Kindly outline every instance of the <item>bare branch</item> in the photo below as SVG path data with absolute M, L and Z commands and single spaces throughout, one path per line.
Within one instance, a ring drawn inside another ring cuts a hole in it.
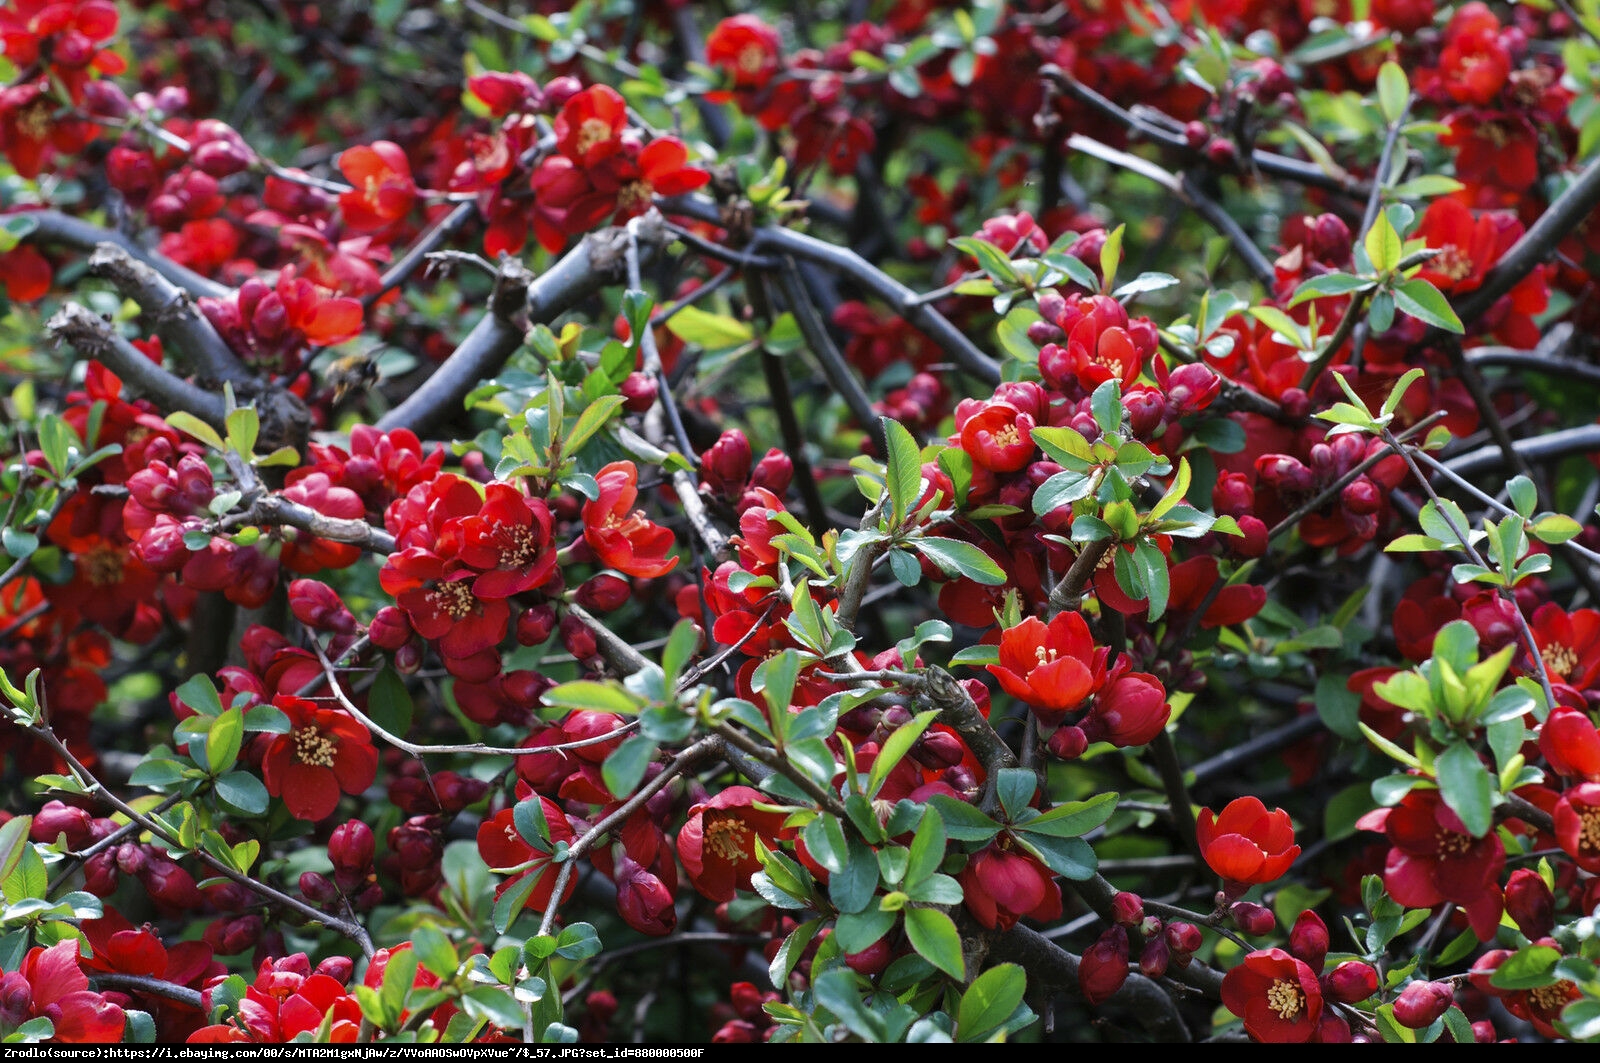
M 220 429 L 224 426 L 225 410 L 221 397 L 171 374 L 151 361 L 119 333 L 115 326 L 78 304 L 67 303 L 45 325 L 45 333 L 53 340 L 70 344 L 84 355 L 101 361 L 133 389 L 149 397 L 165 412 L 184 410 Z

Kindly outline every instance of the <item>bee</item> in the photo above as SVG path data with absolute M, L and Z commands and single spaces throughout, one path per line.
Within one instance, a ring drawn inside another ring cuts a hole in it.
M 332 402 L 334 406 L 339 406 L 352 391 L 366 391 L 379 381 L 380 375 L 377 359 L 382 347 L 363 352 L 357 352 L 341 356 L 328 364 L 322 373 L 324 384 L 333 389 Z

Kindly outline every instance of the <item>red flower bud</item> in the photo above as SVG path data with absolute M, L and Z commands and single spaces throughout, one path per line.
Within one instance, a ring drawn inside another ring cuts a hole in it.
M 332 956 L 321 961 L 314 969 L 313 973 L 327 976 L 342 984 L 347 984 L 353 974 L 353 959 L 343 956 Z
M 337 593 L 327 584 L 312 579 L 300 579 L 292 582 L 289 587 L 289 606 L 296 619 L 309 628 L 343 634 L 351 634 L 357 629 L 356 621 Z
M 893 951 L 886 937 L 881 939 L 858 953 L 846 954 L 845 959 L 846 964 L 857 973 L 869 977 L 875 977 L 886 969 L 893 956 Z
M 1351 1031 L 1347 1022 L 1330 1008 L 1323 1011 L 1316 1032 L 1311 1039 L 1313 1043 L 1329 1044 L 1350 1043 L 1352 1039 Z
M 339 892 L 332 882 L 322 873 L 307 871 L 300 876 L 299 887 L 301 892 L 310 903 L 326 907 L 336 903 L 339 897 Z
M 624 399 L 624 407 L 631 413 L 643 413 L 648 411 L 654 404 L 658 396 L 657 384 L 652 376 L 643 372 L 633 372 L 628 375 L 619 386 L 619 391 Z
M 576 593 L 578 604 L 589 610 L 600 612 L 610 612 L 626 604 L 632 594 L 632 587 L 629 581 L 610 573 L 600 573 L 584 582 L 578 589 Z
M 616 862 L 616 876 L 618 912 L 630 927 L 642 933 L 654 936 L 664 936 L 671 933 L 677 924 L 672 893 L 657 876 L 623 854 Z
M 33 1001 L 32 988 L 26 977 L 19 972 L 9 972 L 0 977 L 0 1026 L 12 1029 L 30 1019 Z
M 560 637 L 568 652 L 582 662 L 595 656 L 598 651 L 595 635 L 588 626 L 571 614 L 562 615 L 560 622 Z
M 1377 512 L 1382 504 L 1382 490 L 1370 479 L 1363 476 L 1345 486 L 1341 494 L 1341 503 L 1348 512 L 1357 515 L 1365 515 Z
M 93 818 L 86 810 L 67 805 L 58 800 L 51 800 L 35 815 L 30 831 L 30 839 L 41 844 L 53 843 L 58 836 L 65 835 L 69 847 L 77 850 L 90 840 Z
M 1158 978 L 1164 976 L 1169 964 L 1170 956 L 1168 947 L 1163 937 L 1157 936 L 1147 941 L 1141 951 L 1139 962 L 1141 973 L 1150 978 Z
M 1397 1022 L 1410 1029 L 1423 1029 L 1430 1025 L 1447 1011 L 1453 1001 L 1453 990 L 1448 983 L 1426 981 L 1413 981 L 1408 984 L 1394 1003 L 1393 1014 Z
M 1276 920 L 1271 910 L 1261 905 L 1250 902 L 1236 902 L 1229 909 L 1229 915 L 1242 932 L 1254 936 L 1264 936 L 1273 932 L 1276 926 Z
M 701 455 L 700 479 L 703 484 L 714 492 L 733 499 L 743 492 L 752 471 L 753 455 L 749 441 L 742 431 L 730 428 L 722 434 L 716 442 Z
M 1550 889 L 1538 872 L 1526 867 L 1512 873 L 1504 891 L 1506 909 L 1521 930 L 1528 938 L 1536 940 L 1549 934 L 1555 925 L 1554 898 Z
M 1050 753 L 1063 759 L 1076 759 L 1087 749 L 1088 740 L 1083 730 L 1076 726 L 1064 726 L 1057 729 L 1052 735 L 1047 744 L 1047 748 Z
M 792 460 L 789 455 L 773 447 L 754 467 L 749 478 L 749 483 L 752 488 L 763 488 L 782 498 L 792 482 L 794 468 Z
M 526 609 L 519 615 L 516 626 L 516 637 L 519 644 L 525 646 L 538 646 L 547 640 L 556 627 L 557 619 L 555 607 L 549 603 Z
M 1168 946 L 1172 962 L 1182 967 L 1187 965 L 1193 953 L 1203 945 L 1203 935 L 1199 928 L 1187 922 L 1173 922 L 1166 925 L 1163 935 Z
M 414 631 L 409 619 L 403 610 L 395 606 L 385 606 L 376 613 L 368 630 L 368 639 L 381 649 L 392 652 L 398 650 L 412 638 Z
M 1306 963 L 1315 972 L 1320 974 L 1329 948 L 1329 933 L 1323 920 L 1313 911 L 1308 909 L 1300 914 L 1291 930 L 1288 952 L 1296 958 Z
M 420 670 L 426 650 L 426 644 L 419 638 L 413 638 L 395 651 L 393 663 L 397 671 L 403 675 L 411 675 Z
M 1378 979 L 1376 970 L 1369 964 L 1359 961 L 1347 961 L 1340 964 L 1322 978 L 1326 996 L 1339 1003 L 1355 1004 L 1370 998 L 1378 992 Z
M 371 828 L 363 821 L 353 819 L 334 829 L 328 843 L 328 854 L 337 876 L 359 881 L 370 871 L 375 853 L 375 839 Z
M 1130 929 L 1138 926 L 1144 919 L 1144 911 L 1142 899 L 1139 895 L 1123 890 L 1115 895 L 1112 902 L 1112 917 L 1117 924 Z
M 1119 925 L 1108 928 L 1092 946 L 1083 953 L 1078 969 L 1079 989 L 1085 1000 L 1092 1005 L 1098 1005 L 1116 993 L 1125 982 L 1128 974 L 1129 943 L 1126 929 Z

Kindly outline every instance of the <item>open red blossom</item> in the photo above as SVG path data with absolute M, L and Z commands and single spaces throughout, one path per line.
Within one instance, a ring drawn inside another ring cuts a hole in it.
M 353 1043 L 358 1038 L 362 1017 L 360 1004 L 343 982 L 324 971 L 327 961 L 312 972 L 307 955 L 300 953 L 274 960 L 263 960 L 255 981 L 238 1004 L 236 1012 L 227 1023 L 204 1027 L 189 1037 L 189 1043 L 285 1043 L 304 1033 L 315 1033 L 327 1022 L 329 1043 Z M 208 988 L 202 999 L 208 1002 L 214 986 Z
M 16 302 L 30 302 L 43 296 L 49 291 L 53 276 L 49 262 L 33 246 L 25 244 L 0 254 L 0 282 L 4 287 L 6 298 Z
M 348 149 L 339 156 L 339 169 L 354 188 L 338 198 L 347 225 L 356 231 L 369 232 L 383 229 L 406 216 L 416 199 L 418 190 L 412 175 L 409 161 L 401 147 L 389 141 L 377 141 L 370 145 L 360 145 Z
M 1320 983 L 1311 967 L 1279 948 L 1252 952 L 1225 976 L 1221 990 L 1222 1001 L 1229 1011 L 1243 1019 L 1246 1030 L 1256 1041 L 1270 1043 L 1306 1043 L 1317 1031 L 1324 1005 Z
M 779 69 L 781 42 L 776 30 L 755 15 L 743 14 L 723 19 L 708 35 L 704 44 L 707 63 L 723 72 L 737 89 L 759 89 L 765 86 Z
M 1569 613 L 1553 602 L 1546 602 L 1534 612 L 1530 625 L 1543 662 L 1553 682 L 1563 683 L 1580 692 L 1594 687 L 1600 679 L 1600 612 L 1593 609 L 1579 609 Z
M 1230 892 L 1241 893 L 1250 886 L 1274 881 L 1286 873 L 1301 850 L 1294 842 L 1294 831 L 1288 813 L 1281 809 L 1268 810 L 1257 797 L 1245 796 L 1230 802 L 1219 816 L 1206 807 L 1197 816 L 1196 837 L 1205 861 L 1229 886 Z
M 1369 813 L 1357 821 L 1357 829 L 1386 832 L 1391 844 L 1384 871 L 1384 883 L 1394 900 L 1410 908 L 1431 908 L 1448 900 L 1465 909 L 1474 930 L 1482 940 L 1492 939 L 1503 909 L 1503 896 L 1497 881 L 1505 865 L 1505 849 L 1494 830 L 1482 838 L 1474 838 L 1436 790 L 1412 789 L 1398 805 Z
M 427 639 L 437 641 L 441 652 L 448 658 L 464 659 L 494 648 L 505 638 L 511 613 L 504 598 L 480 598 L 472 590 L 478 574 L 457 560 L 443 558 L 424 547 L 413 547 L 390 556 L 380 575 L 380 583 L 404 610 L 418 633 Z
M 607 85 L 594 85 L 572 96 L 563 106 L 553 123 L 558 151 L 580 167 L 590 167 L 622 149 L 621 136 L 627 125 L 626 103 L 620 93 Z
M 1035 450 L 1031 434 L 1035 424 L 1034 418 L 1009 403 L 990 402 L 968 416 L 961 425 L 958 440 L 961 447 L 979 466 L 992 472 L 1013 472 L 1023 468 L 1032 460 Z
M 676 843 L 679 857 L 695 888 L 710 900 L 720 903 L 734 899 L 737 889 L 751 889 L 751 876 L 762 868 L 754 848 L 758 838 L 769 850 L 783 833 L 785 816 L 782 812 L 757 809 L 754 805 L 768 800 L 767 796 L 748 786 L 732 786 L 690 809 L 688 820 L 678 834 Z
M 559 870 L 551 860 L 551 851 L 536 849 L 517 831 L 514 808 L 506 808 L 480 825 L 477 835 L 478 851 L 490 869 L 518 869 L 495 888 L 497 898 L 530 876 L 536 880 L 525 902 L 525 906 L 542 911 L 550 906 Z M 558 805 L 546 798 L 538 797 L 552 843 L 571 843 L 575 837 L 572 824 Z M 560 900 L 564 901 L 576 886 L 576 877 L 570 877 Z M 519 782 L 518 799 L 525 799 L 531 795 L 531 790 Z
M 289 717 L 290 731 L 274 737 L 262 761 L 263 777 L 269 794 L 283 798 L 290 812 L 300 819 L 316 822 L 332 814 L 342 793 L 359 794 L 374 782 L 378 757 L 366 727 L 345 713 L 290 695 L 278 695 L 272 703 Z
M 487 485 L 484 505 L 478 514 L 462 521 L 460 559 L 482 573 L 473 582 L 473 595 L 484 598 L 505 598 L 547 583 L 555 571 L 555 555 L 551 540 L 552 518 L 543 499 L 529 499 L 511 484 L 496 482 Z
M 46 948 L 34 947 L 23 959 L 19 972 L 31 993 L 25 1016 L 49 1018 L 54 1025 L 54 1041 L 61 1043 L 103 1043 L 120 1041 L 126 1020 L 122 1009 L 107 1001 L 103 994 L 90 991 L 88 978 L 80 967 L 77 940 L 69 939 Z
M 1095 647 L 1086 622 L 1077 612 L 1060 612 L 1048 625 L 1034 617 L 1025 618 L 1020 624 L 1001 633 L 998 664 L 987 666 L 1006 692 L 1031 706 L 1046 723 L 1058 723 L 1065 713 L 1079 706 L 1104 677 L 1107 649 Z
M 1592 873 L 1600 873 L 1600 783 L 1584 782 L 1566 791 L 1557 803 L 1553 814 L 1557 843 L 1583 869 Z
M 637 497 L 637 467 L 630 461 L 608 463 L 596 476 L 600 493 L 595 500 L 584 502 L 582 513 L 585 540 L 603 564 L 629 575 L 648 579 L 664 575 L 676 566 L 678 557 L 667 557 L 677 541 L 671 531 L 646 519 L 642 511 L 634 508 Z

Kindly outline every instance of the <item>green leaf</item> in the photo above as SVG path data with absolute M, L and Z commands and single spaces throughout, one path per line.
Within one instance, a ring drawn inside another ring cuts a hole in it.
M 423 923 L 412 929 L 410 941 L 422 966 L 441 979 L 448 980 L 457 973 L 460 961 L 455 947 L 444 933 L 431 924 Z
M 867 797 L 875 798 L 889 774 L 915 743 L 938 714 L 937 710 L 926 710 L 895 730 L 884 741 L 870 771 L 867 786 Z
M 848 857 L 841 873 L 830 875 L 828 886 L 830 900 L 843 913 L 857 913 L 866 909 L 876 892 L 879 881 L 879 866 L 873 850 L 858 839 L 851 837 L 847 839 Z
M 1094 490 L 1098 477 L 1070 470 L 1066 470 L 1050 476 L 1035 492 L 1032 503 L 1033 513 L 1041 516 L 1086 497 Z
M 975 979 L 962 996 L 957 1015 L 957 1041 L 963 1043 L 982 1042 L 1004 1027 L 1022 1002 L 1027 986 L 1027 979 L 1021 966 L 1004 962 L 984 972 Z
M 602 763 L 602 777 L 607 789 L 618 799 L 623 799 L 631 795 L 642 779 L 656 753 L 657 747 L 654 741 L 642 735 L 634 735 L 623 742 Z
M 17 816 L 0 826 L 0 882 L 5 881 L 17 867 L 23 858 L 25 849 L 30 846 L 29 837 L 33 821 L 32 815 Z
M 197 674 L 186 681 L 177 688 L 176 693 L 180 702 L 204 716 L 214 717 L 222 713 L 223 707 L 217 691 L 210 678 Z
M 263 783 L 255 775 L 242 771 L 235 771 L 219 776 L 214 783 L 215 793 L 219 798 L 239 811 L 248 815 L 260 815 L 266 812 L 271 798 Z
M 1379 108 L 1389 126 L 1399 122 L 1405 113 L 1407 101 L 1410 95 L 1410 87 L 1406 74 L 1399 64 L 1387 60 L 1380 69 L 1377 78 L 1377 93 Z M 1376 175 L 1374 179 L 1381 180 L 1384 175 Z
M 241 747 L 243 735 L 243 720 L 241 710 L 229 708 L 216 718 L 207 734 L 205 745 L 207 763 L 211 774 L 216 775 L 228 772 L 233 766 Z
M 1364 240 L 1364 247 L 1375 271 L 1381 274 L 1387 274 L 1399 266 L 1403 253 L 1402 242 L 1400 236 L 1391 223 L 1386 212 L 1379 211 Z
M 940 970 L 959 980 L 965 978 L 965 966 L 962 953 L 960 935 L 950 917 L 943 912 L 933 908 L 907 908 L 905 912 L 905 926 L 908 939 L 917 953 Z
M 772 960 L 768 970 L 773 986 L 780 987 L 787 985 L 788 979 L 810 942 L 821 928 L 822 919 L 812 919 L 802 924 L 787 936 Z M 894 919 L 891 915 L 891 926 Z
M 1323 297 L 1344 295 L 1369 289 L 1375 286 L 1375 282 L 1369 278 L 1343 273 L 1330 273 L 1309 279 L 1299 286 L 1287 304 L 1288 309 L 1310 300 Z
M 1020 283 L 1020 278 L 1011 263 L 1009 256 L 994 244 L 977 237 L 958 237 L 948 241 L 951 246 L 968 254 L 977 260 L 980 269 L 1002 287 L 1013 287 Z
M 1497 988 L 1507 990 L 1520 990 L 1537 988 L 1552 984 L 1557 980 L 1554 969 L 1563 956 L 1554 946 L 1534 945 L 1519 950 L 1500 964 L 1490 977 L 1490 984 Z
M 1398 285 L 1392 290 L 1396 306 L 1400 311 L 1434 326 L 1456 334 L 1464 334 L 1464 326 L 1446 298 L 1433 284 L 1423 278 L 1414 278 Z
M 172 428 L 186 433 L 200 440 L 217 451 L 223 451 L 227 448 L 222 438 L 214 428 L 194 415 L 184 411 L 177 411 L 167 415 L 165 419 Z
M 1116 378 L 1112 378 L 1099 385 L 1091 396 L 1091 412 L 1096 423 L 1104 433 L 1113 434 L 1120 432 L 1124 410 L 1121 401 L 1120 381 Z
M 606 395 L 595 400 L 582 411 L 565 441 L 562 452 L 569 456 L 581 451 L 585 443 L 608 422 L 626 400 L 620 395 Z
M 1060 838 L 1070 838 L 1079 837 L 1104 824 L 1114 812 L 1119 795 L 1115 792 L 1105 792 L 1083 801 L 1067 802 L 1037 817 L 1017 825 L 1016 830 Z
M 861 912 L 841 915 L 837 920 L 834 932 L 837 937 L 840 950 L 847 955 L 858 953 L 872 946 L 893 928 L 898 918 L 897 913 L 874 907 Z M 774 985 L 783 985 L 778 980 Z
M 943 817 L 946 833 L 949 839 L 964 842 L 987 842 L 999 832 L 1001 825 L 973 805 L 942 794 L 932 796 L 929 803 Z
M 1443 800 L 1456 814 L 1472 836 L 1482 838 L 1493 827 L 1494 791 L 1493 777 L 1468 744 L 1458 741 L 1449 746 L 1435 761 L 1435 770 Z
M 393 667 L 386 665 L 379 673 L 368 692 L 368 714 L 373 721 L 391 734 L 403 738 L 410 731 L 414 710 L 413 699 L 403 679 Z
M 548 822 L 543 809 L 543 803 L 537 794 L 518 802 L 513 809 L 513 823 L 520 837 L 535 849 L 547 853 L 551 851 L 551 837 Z
M 891 504 L 890 528 L 899 528 L 920 496 L 922 479 L 920 452 L 910 431 L 897 421 L 884 417 L 882 421 L 887 453 L 887 465 L 886 484 Z
M 580 680 L 559 685 L 543 694 L 543 699 L 547 705 L 565 708 L 575 708 L 632 715 L 637 714 L 640 703 L 630 694 L 619 686 L 614 684 L 584 680 Z
M 1117 270 L 1121 260 L 1125 225 L 1120 225 L 1107 236 L 1100 255 L 1100 267 L 1103 280 L 1102 291 L 1110 291 L 1114 283 Z
M 750 325 L 736 320 L 729 316 L 712 314 L 692 305 L 686 305 L 675 312 L 666 322 L 667 329 L 684 342 L 710 350 L 718 350 L 742 345 L 753 341 L 754 333 Z
M 885 1019 L 863 1003 L 856 977 L 848 968 L 836 967 L 815 978 L 813 992 L 817 1003 L 833 1014 L 853 1033 L 868 1043 L 880 1043 L 889 1039 Z
M 969 542 L 941 537 L 924 536 L 912 541 L 911 546 L 949 575 L 969 578 L 981 584 L 993 586 L 1003 585 L 1007 579 L 1005 572 L 990 556 L 977 546 Z
M 1554 545 L 1566 542 L 1582 533 L 1583 527 L 1579 522 L 1565 515 L 1551 513 L 1541 517 L 1530 526 L 1531 534 L 1541 542 Z
M 252 405 L 234 409 L 227 414 L 225 421 L 227 432 L 227 440 L 232 449 L 245 458 L 251 457 L 259 435 L 260 422 L 257 412 Z
M 1414 368 L 1409 370 L 1394 384 L 1382 405 L 1380 413 L 1384 415 L 1391 415 L 1397 410 L 1407 391 L 1414 382 L 1424 376 L 1424 369 Z
M 945 855 L 947 839 L 942 819 L 936 811 L 930 808 L 925 810 L 915 834 L 909 852 L 909 860 L 903 881 L 908 889 L 920 883 L 938 871 Z

